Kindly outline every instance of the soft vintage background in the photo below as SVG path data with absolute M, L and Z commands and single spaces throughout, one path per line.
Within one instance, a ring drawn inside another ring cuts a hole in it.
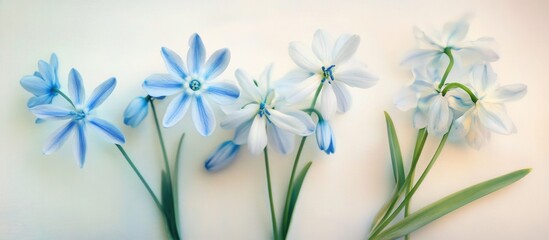
M 364 239 L 373 216 L 390 193 L 392 182 L 383 110 L 392 113 L 406 157 L 411 155 L 416 131 L 411 128 L 411 112 L 399 112 L 392 104 L 393 95 L 411 80 L 411 73 L 398 65 L 401 57 L 416 46 L 411 27 L 440 28 L 444 22 L 457 19 L 466 14 L 474 14 L 469 37 L 493 36 L 502 59 L 493 65 L 502 83 L 526 83 L 530 91 L 523 100 L 508 104 L 508 110 L 519 130 L 517 134 L 510 136 L 495 135 L 479 152 L 461 143 L 448 144 L 432 172 L 414 199 L 412 208 L 417 209 L 448 194 L 470 185 L 521 168 L 532 167 L 532 173 L 515 184 L 444 217 L 413 234 L 413 239 L 549 239 L 549 124 L 547 58 L 549 51 L 548 17 L 549 1 L 479 1 L 473 0 L 449 1 L 430 0 L 414 1 L 360 1 L 290 0 L 265 2 L 253 1 L 109 1 L 54 1 L 0 0 L 0 93 L 2 97 L 0 127 L 0 239 L 166 239 L 161 216 L 137 178 L 114 147 L 91 135 L 85 168 L 79 170 L 72 154 L 72 140 L 53 155 L 43 156 L 40 149 L 48 136 L 59 125 L 58 121 L 35 126 L 33 116 L 24 108 L 29 94 L 20 87 L 19 79 L 35 70 L 38 59 L 48 59 L 52 52 L 57 53 L 60 61 L 59 75 L 65 90 L 68 71 L 74 66 L 82 73 L 88 93 L 101 82 L 114 75 L 118 80 L 118 87 L 100 109 L 102 116 L 121 127 L 128 140 L 126 147 L 145 176 L 158 190 L 161 166 L 160 151 L 150 117 L 137 130 L 122 126 L 122 112 L 132 97 L 145 94 L 140 85 L 149 74 L 166 72 L 159 47 L 166 46 L 185 56 L 188 37 L 196 31 L 202 36 L 209 54 L 222 47 L 231 48 L 232 60 L 222 78 L 234 80 L 234 69 L 243 68 L 258 75 L 266 64 L 275 62 L 275 78 L 295 67 L 287 52 L 288 42 L 297 40 L 310 44 L 315 29 L 324 28 L 335 36 L 344 33 L 358 33 L 362 40 L 356 56 L 381 78 L 378 85 L 368 90 L 353 89 L 354 106 L 347 114 L 338 116 L 332 125 L 338 137 L 336 154 L 328 157 L 319 151 L 311 138 L 307 144 L 303 161 L 314 160 L 300 198 L 289 239 Z M 178 138 L 182 132 L 187 132 L 181 169 L 180 194 L 183 237 L 187 239 L 270 239 L 271 230 L 263 159 L 243 151 L 231 167 L 216 174 L 207 173 L 203 167 L 204 160 L 219 143 L 230 137 L 232 133 L 218 128 L 213 136 L 206 138 L 198 135 L 188 114 L 181 123 L 165 132 L 170 153 L 175 153 Z M 280 156 L 273 153 L 271 162 L 276 206 L 280 217 L 293 156 Z M 425 157 L 433 153 L 437 139 L 429 137 Z M 164 101 L 159 108 L 162 113 L 167 105 Z

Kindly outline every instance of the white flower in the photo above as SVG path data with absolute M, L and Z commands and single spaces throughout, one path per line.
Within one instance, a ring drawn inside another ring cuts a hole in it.
M 317 30 L 314 35 L 314 39 L 312 43 L 312 52 L 300 43 L 294 42 L 290 43 L 289 50 L 289 54 L 293 61 L 301 68 L 290 72 L 279 81 L 279 85 L 277 86 L 290 102 L 296 102 L 312 95 L 321 83 L 323 85 L 319 97 L 320 111 L 325 118 L 328 119 L 335 114 L 336 110 L 340 112 L 346 112 L 351 107 L 352 101 L 351 96 L 347 87 L 349 86 L 353 87 L 366 88 L 373 86 L 377 81 L 377 77 L 367 72 L 364 66 L 347 68 L 344 68 L 345 64 L 352 58 L 356 51 L 360 42 L 360 37 L 357 35 L 342 35 L 335 41 L 325 32 L 321 30 Z
M 471 108 L 455 121 L 455 131 L 457 135 L 465 136 L 470 146 L 478 149 L 490 138 L 490 131 L 506 135 L 511 134 L 516 132 L 516 128 L 507 113 L 504 104 L 506 102 L 520 99 L 527 93 L 527 87 L 523 84 L 515 84 L 499 86 L 496 82 L 497 75 L 493 71 L 489 64 L 484 64 L 473 67 L 471 71 L 471 82 L 478 98 L 474 106 Z
M 312 134 L 315 129 L 315 124 L 309 115 L 304 112 L 290 108 L 285 100 L 277 95 L 276 91 L 269 86 L 271 68 L 267 67 L 258 82 L 254 80 L 242 70 L 238 69 L 235 74 L 242 91 L 238 101 L 240 109 L 228 114 L 224 121 L 221 122 L 221 127 L 228 129 L 235 129 L 234 143 L 238 145 L 247 144 L 249 149 L 252 154 L 259 154 L 268 144 L 280 152 L 286 154 L 292 151 L 294 146 L 294 134 L 304 136 Z

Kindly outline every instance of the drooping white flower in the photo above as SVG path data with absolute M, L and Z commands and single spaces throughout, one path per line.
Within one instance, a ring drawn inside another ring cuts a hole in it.
M 341 35 L 335 42 L 325 31 L 317 30 L 314 35 L 314 39 L 312 43 L 312 53 L 302 44 L 295 42 L 290 43 L 289 50 L 289 54 L 292 59 L 300 68 L 290 72 L 280 80 L 277 86 L 282 94 L 291 102 L 297 102 L 312 95 L 321 83 L 323 88 L 320 90 L 318 103 L 320 112 L 327 120 L 337 112 L 345 112 L 351 108 L 352 100 L 348 87 L 352 87 L 367 88 L 372 86 L 377 82 L 377 78 L 366 70 L 365 66 L 353 67 L 344 65 L 354 56 L 360 42 L 360 37 L 357 35 Z
M 465 137 L 470 146 L 478 149 L 490 138 L 490 132 L 494 132 L 506 135 L 511 134 L 516 132 L 516 128 L 506 111 L 505 102 L 517 100 L 523 97 L 527 91 L 527 86 L 523 84 L 515 84 L 499 86 L 496 81 L 497 76 L 493 71 L 490 64 L 481 64 L 473 67 L 471 71 L 471 83 L 478 99 L 472 108 L 471 108 L 455 121 L 455 128 L 453 131 L 457 134 Z
M 283 98 L 279 96 L 275 89 L 270 89 L 270 76 L 271 68 L 267 67 L 261 78 L 257 81 L 253 80 L 249 75 L 239 68 L 235 74 L 242 91 L 238 101 L 240 108 L 237 110 L 228 114 L 226 118 L 221 123 L 221 127 L 228 129 L 235 129 L 235 135 L 233 142 L 238 145 L 248 144 L 248 148 L 252 154 L 259 154 L 268 145 L 274 148 L 281 153 L 286 154 L 293 151 L 295 135 L 305 136 L 313 133 L 315 129 L 315 125 L 310 116 L 302 111 L 291 108 Z

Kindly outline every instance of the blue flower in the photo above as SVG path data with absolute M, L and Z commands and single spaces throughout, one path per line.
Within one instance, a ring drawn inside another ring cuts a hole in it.
M 145 79 L 143 87 L 149 95 L 154 97 L 176 95 L 174 99 L 170 102 L 163 118 L 163 123 L 164 127 L 172 127 L 182 119 L 190 106 L 192 106 L 192 113 L 194 125 L 199 133 L 204 136 L 210 135 L 215 128 L 216 122 L 213 112 L 206 98 L 208 98 L 220 104 L 228 104 L 232 103 L 239 97 L 240 93 L 238 88 L 235 84 L 220 82 L 211 82 L 224 71 L 228 65 L 230 58 L 230 53 L 228 49 L 220 49 L 213 53 L 206 62 L 206 54 L 204 45 L 199 35 L 195 34 L 191 36 L 189 43 L 189 50 L 187 54 L 187 64 L 186 68 L 180 56 L 170 49 L 163 47 L 161 53 L 167 67 L 169 74 L 154 74 Z
M 130 126 L 134 128 L 138 126 L 148 114 L 148 106 L 149 98 L 140 96 L 132 100 L 127 107 L 124 112 L 124 124 Z
M 58 65 L 58 61 L 57 56 L 53 53 L 50 59 L 50 64 L 42 60 L 38 61 L 38 67 L 39 71 L 36 72 L 32 75 L 24 76 L 20 81 L 21 86 L 26 90 L 34 95 L 34 96 L 29 99 L 27 103 L 27 107 L 30 108 L 40 105 L 45 104 L 50 104 L 55 96 L 57 96 L 59 91 L 60 86 L 57 73 Z
M 101 104 L 102 104 L 115 88 L 116 82 L 116 78 L 110 78 L 97 87 L 92 93 L 89 99 L 85 102 L 85 91 L 81 77 L 77 70 L 71 68 L 68 84 L 71 107 L 69 108 L 52 104 L 46 104 L 37 106 L 29 109 L 36 117 L 47 120 L 69 120 L 66 124 L 54 132 L 43 147 L 44 154 L 51 154 L 64 144 L 73 131 L 76 141 L 75 148 L 75 152 L 80 168 L 84 164 L 87 146 L 86 141 L 86 127 L 88 126 L 92 128 L 109 142 L 116 144 L 121 144 L 125 143 L 125 139 L 122 133 L 117 127 L 102 119 L 93 116 L 93 111 Z
M 319 148 L 327 154 L 333 154 L 335 151 L 335 140 L 333 132 L 329 122 L 323 119 L 319 119 L 316 129 L 316 138 Z
M 209 156 L 205 163 L 205 167 L 207 171 L 212 172 L 220 170 L 230 164 L 235 158 L 241 146 L 236 144 L 232 141 L 225 141 Z

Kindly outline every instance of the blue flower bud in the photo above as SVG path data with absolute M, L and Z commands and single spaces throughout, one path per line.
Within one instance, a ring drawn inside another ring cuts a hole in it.
M 137 127 L 143 120 L 147 115 L 148 113 L 148 99 L 145 97 L 137 97 L 131 101 L 125 110 L 124 115 L 124 124 L 133 127 Z
M 218 171 L 222 169 L 231 163 L 235 158 L 241 146 L 236 144 L 232 141 L 226 141 L 219 146 L 208 158 L 205 163 L 205 167 L 207 171 L 212 172 Z
M 333 154 L 335 151 L 335 140 L 333 132 L 331 126 L 330 126 L 328 121 L 321 119 L 320 119 L 317 125 L 316 130 L 316 138 L 319 148 L 327 154 Z

